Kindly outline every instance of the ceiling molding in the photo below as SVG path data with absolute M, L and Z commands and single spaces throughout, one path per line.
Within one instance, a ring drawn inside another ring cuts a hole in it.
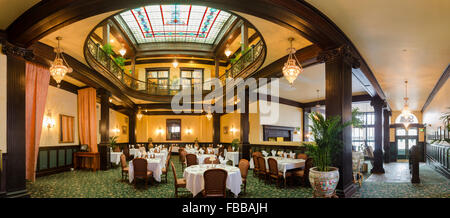
M 450 76 L 450 64 L 449 64 L 442 74 L 427 99 L 421 110 L 422 114 L 423 113 L 432 101 L 436 95 L 442 87 L 446 82 Z
M 185 58 L 185 59 L 176 58 L 177 62 L 182 63 L 202 64 L 205 65 L 211 65 L 215 66 L 215 61 L 213 60 L 207 60 L 189 59 Z M 146 64 L 165 63 L 171 63 L 173 62 L 173 58 L 168 59 L 168 58 L 164 59 L 152 59 L 136 60 L 135 64 L 137 65 L 142 64 Z M 222 67 L 226 67 L 227 65 L 226 63 L 222 62 L 220 62 L 220 66 Z M 126 61 L 125 63 L 126 67 L 127 65 L 131 65 L 131 61 Z

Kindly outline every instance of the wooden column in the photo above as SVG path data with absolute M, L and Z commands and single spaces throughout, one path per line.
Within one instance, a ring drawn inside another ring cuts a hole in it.
M 104 144 L 108 144 L 109 142 L 109 114 L 110 104 L 109 100 L 111 96 L 111 93 L 104 89 L 99 89 L 98 92 L 100 96 L 101 111 L 100 127 L 101 143 Z
M 2 42 L 2 51 L 7 57 L 7 99 L 6 103 L 7 111 L 7 130 L 6 134 L 7 142 L 7 158 L 3 167 L 6 182 L 6 197 L 29 197 L 26 187 L 26 146 L 25 142 L 26 138 L 25 133 L 25 114 L 26 94 L 25 90 L 26 64 L 26 60 L 31 60 L 35 57 L 32 51 L 17 47 L 6 42 Z
M 219 57 L 216 57 L 215 60 L 215 78 L 219 78 L 220 71 L 219 70 L 220 65 L 220 61 Z
M 326 98 L 325 102 L 326 108 L 326 117 L 335 116 L 340 116 L 343 122 L 351 121 L 352 117 L 351 111 L 352 101 L 352 68 L 359 68 L 359 61 L 354 56 L 348 46 L 344 45 L 335 49 L 324 51 L 319 54 L 317 59 L 321 62 L 325 62 L 326 92 Z M 351 126 L 344 128 L 341 138 L 343 142 L 342 150 L 333 159 L 333 165 L 339 168 L 340 177 L 336 192 L 341 197 L 351 197 L 356 190 L 353 184 L 352 169 L 352 149 Z
M 135 133 L 136 127 L 136 111 L 130 109 L 129 112 L 129 144 L 136 144 L 136 131 Z
M 383 156 L 382 145 L 383 141 L 382 134 L 383 130 L 382 125 L 382 109 L 384 105 L 384 101 L 378 96 L 374 96 L 371 102 L 371 107 L 372 105 L 374 109 L 375 121 L 375 131 L 374 135 L 375 139 L 374 158 L 374 165 L 371 171 L 371 173 L 384 173 L 383 162 Z
M 110 43 L 109 40 L 110 42 L 110 36 L 109 38 L 110 32 L 110 25 L 107 23 L 105 23 L 103 27 L 103 45 Z
M 240 149 L 239 159 L 245 159 L 250 160 L 250 155 L 249 130 L 250 126 L 249 125 L 249 90 L 245 88 L 245 101 L 244 103 L 245 107 L 245 111 L 241 111 L 240 116 L 240 144 L 239 151 Z
M 384 163 L 389 163 L 390 161 L 390 132 L 389 121 L 391 112 L 390 112 L 388 108 L 384 108 L 383 111 L 383 140 L 384 158 Z
M 249 45 L 248 28 L 248 24 L 246 22 L 243 22 L 242 26 L 241 24 L 241 50 L 242 52 L 246 50 L 247 49 Z

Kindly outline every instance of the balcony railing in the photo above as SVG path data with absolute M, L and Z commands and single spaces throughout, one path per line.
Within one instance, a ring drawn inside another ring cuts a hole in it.
M 87 42 L 87 49 L 89 53 L 96 62 L 104 68 L 110 76 L 114 76 L 119 80 L 126 86 L 133 90 L 137 91 L 151 95 L 174 95 L 181 91 L 182 85 L 169 82 L 169 84 L 165 85 L 149 83 L 144 81 L 139 80 L 124 72 L 123 68 L 118 65 L 113 59 L 113 58 L 104 51 L 98 43 L 95 43 L 91 38 Z M 192 94 L 196 88 L 196 90 L 201 89 L 202 92 L 210 90 L 211 86 L 210 87 L 209 81 L 201 84 L 191 84 L 190 88 Z M 183 89 L 187 89 L 184 86 Z
M 259 67 L 258 63 L 262 65 L 263 57 L 265 50 L 265 46 L 261 39 L 259 42 L 251 46 L 250 49 L 243 53 L 240 57 L 235 63 L 231 64 L 231 67 L 219 78 L 224 81 L 228 78 L 232 78 L 241 77 L 245 78 L 249 76 L 254 73 L 257 67 Z

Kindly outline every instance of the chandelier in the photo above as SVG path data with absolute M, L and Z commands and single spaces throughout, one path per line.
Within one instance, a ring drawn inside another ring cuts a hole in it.
M 126 50 L 123 46 L 122 44 L 122 48 L 119 50 L 119 54 L 120 53 L 122 57 L 126 54 Z
M 404 124 L 405 129 L 408 129 L 409 125 L 414 122 L 414 116 L 410 111 L 408 106 L 408 102 L 409 98 L 407 96 L 407 85 L 408 81 L 405 81 L 405 89 L 404 106 L 402 111 L 400 115 L 400 119 L 399 122 Z
M 139 110 L 136 116 L 138 120 L 141 120 L 143 116 L 143 115 L 140 110 Z
M 209 120 L 211 120 L 212 116 L 211 111 L 209 108 L 207 115 L 206 113 L 206 118 Z
M 61 47 L 60 46 L 60 41 L 63 37 L 55 37 L 58 41 L 58 45 L 55 49 L 56 56 L 49 70 L 51 75 L 55 80 L 57 83 L 57 87 L 60 87 L 60 83 L 63 79 L 66 73 L 71 73 L 73 70 L 67 63 L 63 56 Z
M 179 62 L 175 59 L 172 64 L 174 68 L 177 68 L 179 63 L 177 63 Z
M 227 44 L 225 52 L 225 54 L 227 58 L 231 55 L 232 51 L 230 50 L 229 49 L 229 45 Z
M 296 50 L 292 46 L 292 41 L 295 39 L 291 37 L 291 38 L 287 39 L 290 41 L 290 47 L 288 50 L 289 54 L 288 59 L 284 66 L 282 70 L 284 76 L 288 81 L 291 86 L 299 74 L 303 71 L 302 67 L 300 63 L 295 55 Z

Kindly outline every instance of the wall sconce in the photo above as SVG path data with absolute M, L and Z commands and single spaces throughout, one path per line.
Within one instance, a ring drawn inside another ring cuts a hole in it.
M 117 128 L 113 128 L 111 131 L 115 134 L 118 135 L 116 134 L 120 133 L 120 129 L 116 127 Z
M 230 132 L 233 134 L 238 131 L 236 128 L 232 128 L 231 127 Z
M 192 134 L 192 129 L 186 129 L 185 133 L 186 131 L 186 134 Z
M 52 115 L 50 111 L 49 110 L 47 114 L 44 118 L 44 126 L 48 128 L 49 129 L 54 127 L 55 125 L 55 121 L 52 117 Z
M 163 129 L 157 129 L 156 132 L 158 134 L 162 134 L 163 133 Z

